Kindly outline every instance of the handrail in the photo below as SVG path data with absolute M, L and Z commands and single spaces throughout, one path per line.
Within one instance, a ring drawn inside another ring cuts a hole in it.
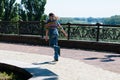
M 109 27 L 107 26 L 112 27 L 120 27 L 120 25 L 116 25 L 104 24 L 97 23 L 95 24 L 78 24 L 74 23 L 76 24 L 72 23 L 68 23 L 64 24 L 61 23 L 61 25 L 69 25 L 73 26 L 73 25 L 86 26 L 104 26 Z
M 94 24 L 77 24 L 71 23 L 67 23 L 65 24 L 61 24 L 68 34 L 68 39 L 66 40 L 71 40 L 72 37 L 75 41 L 77 37 L 78 38 L 83 38 L 83 41 L 86 37 L 87 38 L 93 39 L 98 42 L 99 41 L 102 39 L 106 40 L 109 39 L 113 39 L 118 41 L 119 43 L 120 41 L 117 39 L 120 39 L 120 25 L 116 25 L 102 24 L 98 23 Z M 43 21 L 19 21 L 15 22 L 7 21 L 0 21 L 0 33 L 3 34 L 11 34 L 26 35 L 41 35 L 42 37 L 43 39 L 45 35 L 45 27 L 44 29 L 45 22 Z M 107 28 L 109 29 L 106 29 Z

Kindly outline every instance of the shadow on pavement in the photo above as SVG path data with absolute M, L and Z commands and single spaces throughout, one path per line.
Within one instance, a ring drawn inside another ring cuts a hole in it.
M 110 58 L 120 57 L 120 55 L 105 55 L 105 57 Z
M 100 59 L 96 57 L 92 57 L 90 58 L 84 58 L 84 60 L 93 60 Z
M 100 62 L 111 62 L 116 60 L 111 58 L 115 58 L 120 57 L 120 55 L 105 55 L 104 58 L 95 57 L 85 58 L 83 59 L 86 60 L 100 60 Z
M 47 62 L 37 63 L 31 63 L 34 65 L 47 65 L 45 64 L 55 65 L 57 63 L 54 61 L 45 61 Z
M 33 76 L 33 78 L 40 77 L 44 77 L 44 79 L 42 80 L 58 80 L 58 75 L 51 71 L 47 69 L 44 69 L 37 67 L 33 68 L 25 68 L 26 70 L 30 72 Z
M 101 60 L 99 61 L 104 62 L 111 62 L 116 60 L 109 58 L 101 58 Z

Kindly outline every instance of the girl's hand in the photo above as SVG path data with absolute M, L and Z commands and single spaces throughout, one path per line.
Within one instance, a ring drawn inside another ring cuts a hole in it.
M 48 36 L 46 36 L 45 39 L 45 41 L 48 41 Z
M 64 33 L 64 35 L 68 40 L 68 34 L 66 33 Z

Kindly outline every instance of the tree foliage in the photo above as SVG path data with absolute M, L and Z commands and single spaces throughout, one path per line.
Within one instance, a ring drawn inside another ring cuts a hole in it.
M 77 24 L 81 23 L 92 24 L 101 23 L 106 24 L 119 25 L 120 25 L 120 15 L 114 15 L 116 16 L 112 16 L 107 18 L 95 18 L 91 17 L 87 18 L 78 18 L 80 17 L 76 18 L 72 18 L 68 17 L 60 18 L 60 21 L 59 19 L 60 23 L 79 23 Z
M 114 15 L 116 16 L 112 16 L 109 18 L 105 18 L 104 20 L 104 24 L 110 24 L 114 25 L 119 24 L 120 26 L 120 15 Z
M 0 0 L 0 20 L 1 20 L 3 16 L 4 6 L 4 2 L 3 1 L 5 0 Z
M 25 9 L 26 10 L 22 11 L 25 15 L 26 12 L 28 19 L 28 21 L 40 21 L 41 18 L 43 13 L 44 13 L 44 7 L 46 3 L 46 0 L 21 0 L 21 3 Z M 24 13 L 24 11 L 25 11 L 25 12 Z
M 12 11 L 11 17 L 11 21 L 18 21 L 19 20 L 19 16 L 18 12 L 19 10 L 18 9 L 18 5 L 20 4 L 16 3 L 15 4 Z
M 6 21 L 10 21 L 13 13 L 15 13 L 13 11 L 15 0 L 3 0 L 4 4 L 4 9 L 3 20 Z
M 46 2 L 46 0 L 21 0 L 21 3 L 20 4 L 16 3 L 16 0 L 0 0 L 0 20 L 7 21 L 19 21 L 17 20 L 22 19 L 24 21 L 40 21 L 41 18 L 44 13 L 44 9 Z

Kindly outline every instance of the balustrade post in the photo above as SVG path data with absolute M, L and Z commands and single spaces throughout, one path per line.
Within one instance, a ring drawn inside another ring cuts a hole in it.
M 17 21 L 17 25 L 18 33 L 16 34 L 20 35 L 20 21 Z
M 67 22 L 68 26 L 68 32 L 67 30 L 68 35 L 68 39 L 66 40 L 70 40 L 70 25 L 72 24 L 68 23 Z
M 96 40 L 98 43 L 99 39 L 100 29 L 100 23 L 96 23 L 97 29 L 97 36 Z
M 42 35 L 41 33 L 43 39 L 44 37 L 44 31 L 45 21 L 41 21 L 41 25 L 42 31 L 41 29 L 42 33 Z

